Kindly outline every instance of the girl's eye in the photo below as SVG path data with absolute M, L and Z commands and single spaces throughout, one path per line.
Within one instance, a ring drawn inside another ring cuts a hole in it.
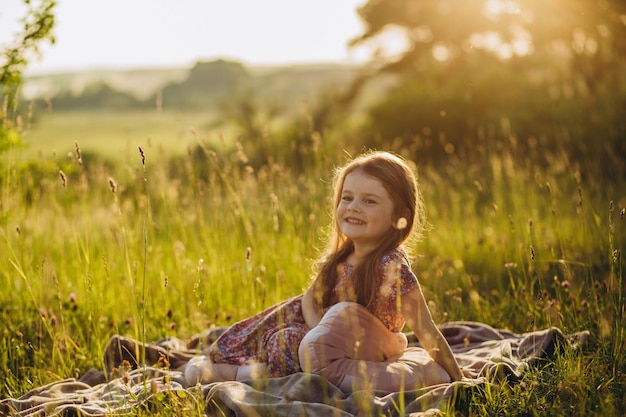
M 348 196 L 344 196 L 340 199 L 342 199 L 342 201 L 352 201 L 352 197 Z
M 374 200 L 369 199 L 365 200 L 366 204 L 376 204 L 376 201 Z

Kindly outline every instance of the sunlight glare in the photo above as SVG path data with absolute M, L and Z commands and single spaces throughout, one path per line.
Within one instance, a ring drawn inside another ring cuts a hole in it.
M 508 59 L 512 58 L 513 54 L 513 49 L 511 45 L 507 44 L 500 44 L 496 49 L 496 54 L 502 59 Z
M 406 32 L 406 30 L 398 26 L 390 26 L 373 38 L 365 42 L 364 44 L 357 47 L 359 51 L 351 51 L 361 54 L 367 53 L 370 57 L 378 56 L 376 57 L 394 58 L 403 55 L 412 46 Z
M 424 43 L 428 43 L 432 42 L 433 38 L 433 34 L 431 28 L 425 25 L 420 25 L 419 27 L 415 28 L 412 32 L 414 39 L 418 42 Z
M 515 55 L 520 56 L 528 55 L 532 53 L 534 49 L 532 43 L 527 39 L 516 38 L 518 39 L 514 39 L 511 46 Z
M 437 43 L 433 46 L 432 50 L 432 54 L 436 61 L 444 62 L 447 61 L 450 57 L 450 52 L 448 48 L 442 43 Z
M 488 0 L 485 5 L 486 13 L 488 17 L 493 18 L 497 18 L 501 15 L 506 14 L 520 14 L 521 10 L 519 6 L 516 2 L 509 0 Z
M 483 41 L 483 46 L 484 48 L 492 51 L 497 50 L 502 43 L 503 43 L 501 38 L 499 34 L 495 32 L 488 32 L 484 34 Z
M 513 40 L 509 43 L 504 42 L 500 34 L 492 31 L 472 34 L 469 40 L 469 48 L 481 49 L 495 53 L 500 59 L 509 59 L 515 56 L 524 56 L 533 53 L 534 47 L 530 33 L 520 28 L 513 27 L 512 30 L 514 35 Z

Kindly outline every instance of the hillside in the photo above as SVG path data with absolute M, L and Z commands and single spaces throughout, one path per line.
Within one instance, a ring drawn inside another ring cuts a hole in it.
M 161 94 L 176 98 L 169 101 L 178 107 L 194 107 L 214 104 L 225 96 L 232 96 L 240 93 L 253 94 L 257 97 L 279 101 L 289 106 L 296 100 L 311 99 L 319 93 L 327 90 L 347 87 L 359 71 L 359 67 L 339 64 L 314 64 L 291 66 L 248 66 L 235 62 L 219 60 L 207 62 L 198 62 L 190 68 L 162 68 L 106 69 L 68 73 L 58 73 L 27 76 L 22 93 L 25 100 L 50 99 L 55 105 L 55 109 L 60 111 L 82 106 L 85 101 L 101 100 L 101 103 L 94 103 L 96 107 L 110 108 L 110 102 L 103 99 L 104 95 L 121 94 L 128 95 L 132 106 L 142 107 L 142 103 L 149 102 L 151 106 L 155 99 Z M 198 96 L 204 100 L 199 105 Z M 85 97 L 97 94 L 97 98 Z M 90 108 L 95 106 L 90 101 Z
M 115 89 L 129 93 L 140 99 L 145 99 L 161 88 L 169 83 L 184 80 L 189 70 L 188 68 L 176 67 L 177 68 L 113 69 L 104 69 L 85 71 L 40 74 L 26 77 L 22 93 L 25 99 L 34 99 L 51 97 L 61 92 L 70 92 L 74 94 L 80 94 L 87 86 L 99 83 L 106 83 Z

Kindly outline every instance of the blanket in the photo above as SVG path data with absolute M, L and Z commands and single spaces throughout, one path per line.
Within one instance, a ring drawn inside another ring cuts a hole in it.
M 107 345 L 104 354 L 105 370 L 89 370 L 80 379 L 70 378 L 36 388 L 20 397 L 0 400 L 0 414 L 20 416 L 53 416 L 68 415 L 97 416 L 130 414 L 139 407 L 179 406 L 200 409 L 208 416 L 346 416 L 403 416 L 416 417 L 434 414 L 446 408 L 461 409 L 466 406 L 473 393 L 485 384 L 497 386 L 503 382 L 515 383 L 527 367 L 548 363 L 558 351 L 568 347 L 578 348 L 588 337 L 587 331 L 566 335 L 556 327 L 520 334 L 474 322 L 448 322 L 439 327 L 450 345 L 461 367 L 474 378 L 402 392 L 360 391 L 345 393 L 319 375 L 300 372 L 285 377 L 243 382 L 234 381 L 187 386 L 183 373 L 185 363 L 214 340 L 224 330 L 219 328 L 212 329 L 187 341 L 171 338 L 144 344 L 129 338 L 114 336 Z M 413 334 L 407 333 L 410 348 L 419 348 L 419 343 Z

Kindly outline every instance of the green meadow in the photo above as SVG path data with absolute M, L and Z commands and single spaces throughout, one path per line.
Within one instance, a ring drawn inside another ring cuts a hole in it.
M 102 349 L 114 333 L 150 342 L 169 336 L 188 338 L 212 326 L 226 325 L 302 291 L 307 285 L 329 221 L 332 170 L 362 148 L 333 136 L 333 146 L 323 146 L 331 133 L 308 132 L 321 146 L 294 147 L 280 157 L 259 160 L 248 142 L 239 142 L 235 130 L 217 123 L 213 114 L 137 111 L 127 112 L 43 112 L 23 133 L 26 148 L 14 148 L 0 154 L 0 251 L 2 255 L 0 313 L 3 325 L 0 343 L 0 397 L 19 396 L 34 388 L 63 378 L 79 377 L 90 368 L 103 369 Z M 572 160 L 561 143 L 540 159 L 517 148 L 511 138 L 488 136 L 489 146 L 476 147 L 473 154 L 460 156 L 450 152 L 436 163 L 416 164 L 430 227 L 421 241 L 414 243 L 415 267 L 436 321 L 474 320 L 520 333 L 555 326 L 567 333 L 588 330 L 591 335 L 582 350 L 565 350 L 552 362 L 523 374 L 523 383 L 480 392 L 470 402 L 467 416 L 620 415 L 626 411 L 626 336 L 623 251 L 626 240 L 626 178 L 597 176 L 603 161 L 596 158 Z M 185 405 L 186 415 L 203 415 L 187 403 L 162 405 L 161 415 L 179 415 Z M 389 143 L 385 148 L 412 159 L 414 150 Z M 288 163 L 290 156 L 306 163 Z

